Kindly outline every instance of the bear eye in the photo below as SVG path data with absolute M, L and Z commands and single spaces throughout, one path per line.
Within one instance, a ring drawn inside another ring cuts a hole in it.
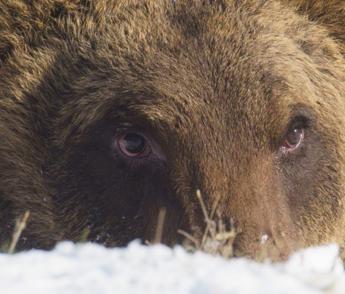
M 148 141 L 144 136 L 139 133 L 132 132 L 128 132 L 128 133 L 123 134 L 117 138 L 116 139 L 117 146 L 121 153 L 128 157 L 133 158 L 142 158 L 148 156 L 151 152 L 151 147 Z
M 293 151 L 297 149 L 301 144 L 304 138 L 304 128 L 300 127 L 295 127 L 291 129 L 290 130 L 285 137 L 284 140 L 282 147 L 283 154 L 284 153 L 285 153 Z

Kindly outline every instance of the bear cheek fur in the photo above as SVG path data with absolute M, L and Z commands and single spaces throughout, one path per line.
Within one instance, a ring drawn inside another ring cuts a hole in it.
M 234 169 L 230 161 L 226 168 L 221 168 L 222 163 L 211 157 L 205 156 L 211 160 L 195 160 L 195 152 L 183 160 L 179 159 L 175 167 L 177 172 L 172 176 L 172 182 L 175 182 L 176 199 L 180 199 L 183 208 L 186 212 L 189 226 L 186 228 L 198 238 L 202 237 L 205 224 L 199 203 L 196 196 L 196 190 L 200 189 L 204 202 L 210 212 L 217 203 L 217 211 L 227 226 L 234 220 L 235 228 L 238 233 L 234 242 L 234 252 L 236 256 L 247 255 L 256 258 L 270 257 L 275 260 L 285 259 L 293 250 L 307 246 L 332 242 L 343 242 L 343 217 L 344 212 L 342 200 L 341 169 L 338 165 L 339 158 L 335 158 L 331 146 L 324 146 L 321 156 L 311 154 L 316 158 L 315 163 L 319 165 L 304 166 L 302 161 L 300 170 L 291 168 L 288 173 L 297 174 L 295 179 L 284 174 L 282 164 L 273 153 L 262 153 L 250 159 L 246 169 Z M 334 139 L 329 138 L 330 144 L 338 144 Z
M 246 255 L 256 258 L 269 257 L 275 259 L 285 258 L 294 248 L 303 246 L 304 242 L 300 232 L 293 219 L 294 215 L 288 202 L 275 160 L 270 153 L 250 159 L 251 163 L 248 169 L 243 166 L 242 170 L 234 167 L 231 163 L 225 168 L 220 168 L 221 163 L 215 158 L 204 161 L 200 167 L 200 160 L 195 165 L 195 170 L 183 166 L 189 159 L 181 160 L 184 164 L 178 166 L 179 177 L 173 176 L 179 179 L 177 185 L 177 199 L 182 199 L 182 205 L 186 211 L 190 231 L 197 239 L 202 237 L 205 224 L 199 201 L 196 196 L 196 190 L 200 189 L 201 195 L 209 212 L 216 207 L 215 211 L 219 214 L 224 224 L 230 229 L 231 224 L 234 224 L 237 235 L 234 242 L 234 252 L 235 256 Z M 267 235 L 267 242 L 262 242 Z M 184 175 L 180 174 L 185 171 Z
M 333 242 L 344 243 L 344 186 L 344 158 L 343 153 L 344 139 L 341 131 L 344 127 L 342 93 L 345 93 L 342 86 L 338 84 L 337 79 L 325 79 L 320 72 L 315 71 L 312 80 L 303 73 L 306 69 L 303 65 L 296 70 L 300 75 L 288 77 L 288 85 L 291 86 L 289 98 L 284 97 L 285 101 L 277 104 L 277 108 L 272 114 L 279 117 L 279 112 L 284 113 L 286 124 L 281 126 L 282 130 L 286 129 L 289 120 L 294 112 L 286 113 L 287 109 L 293 105 L 311 112 L 310 114 L 313 124 L 308 131 L 302 155 L 294 159 L 294 155 L 288 157 L 284 160 L 278 160 L 275 151 L 258 153 L 255 149 L 244 151 L 250 143 L 243 141 L 236 146 L 236 142 L 251 132 L 240 132 L 234 136 L 229 136 L 230 126 L 224 129 L 225 124 L 217 123 L 219 116 L 213 116 L 212 122 L 204 124 L 203 129 L 193 128 L 198 134 L 189 139 L 192 145 L 185 149 L 192 151 L 179 159 L 179 163 L 173 168 L 177 171 L 171 178 L 175 184 L 176 198 L 181 199 L 191 228 L 196 236 L 202 236 L 205 225 L 198 201 L 195 195 L 196 190 L 200 189 L 205 202 L 210 210 L 219 199 L 219 211 L 225 223 L 233 219 L 240 232 L 235 240 L 235 254 L 240 255 L 244 254 L 256 257 L 265 257 L 265 254 L 274 259 L 285 258 L 292 250 L 308 246 Z M 277 117 L 272 119 L 262 117 L 252 125 L 259 126 L 265 121 L 277 121 Z M 303 88 L 299 88 L 294 78 L 301 80 L 304 76 Z M 276 135 L 275 126 L 271 124 L 270 132 Z M 206 128 L 215 125 L 219 127 L 207 131 Z M 285 65 L 282 75 L 289 69 L 289 65 Z M 231 115 L 231 108 L 224 112 Z M 229 137 L 237 139 L 225 142 Z M 261 237 L 268 236 L 267 242 Z M 237 156 L 232 151 L 238 150 Z M 277 97 L 278 102 L 283 97 Z M 213 111 L 206 111 L 209 115 Z M 266 109 L 263 105 L 261 109 Z

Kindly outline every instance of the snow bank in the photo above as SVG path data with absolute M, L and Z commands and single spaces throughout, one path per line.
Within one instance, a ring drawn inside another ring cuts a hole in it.
M 0 294 L 24 294 L 48 294 L 56 293 L 60 294 L 79 293 L 102 294 L 109 293 L 113 294 L 130 293 L 191 293 L 196 294 L 221 293 L 260 293 L 267 294 L 274 293 L 305 294 L 314 293 L 345 294 L 345 275 L 342 262 L 338 256 L 338 247 L 333 245 L 317 248 L 311 248 L 295 254 L 284 264 L 257 263 L 243 258 L 239 259 L 226 260 L 199 252 L 194 254 L 189 254 L 179 247 L 172 249 L 159 245 L 150 247 L 142 246 L 135 242 L 123 249 L 109 249 L 93 244 L 74 245 L 68 241 L 58 245 L 54 251 L 46 252 L 37 250 L 11 255 L 0 254 Z

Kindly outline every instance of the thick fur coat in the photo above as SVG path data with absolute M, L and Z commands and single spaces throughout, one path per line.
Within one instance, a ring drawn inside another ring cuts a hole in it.
M 238 232 L 234 242 L 235 255 L 260 256 L 266 238 L 265 249 L 273 258 L 282 258 L 296 248 L 330 242 L 345 244 L 345 1 L 231 0 L 217 1 L 159 0 L 82 1 L 46 0 L 0 1 L 0 242 L 7 242 L 12 236 L 15 223 L 26 211 L 30 211 L 30 218 L 18 244 L 18 249 L 49 248 L 59 240 L 68 239 L 76 241 L 84 238 L 111 246 L 125 245 L 132 239 L 152 240 L 155 233 L 159 211 L 164 206 L 166 211 L 162 241 L 170 245 L 183 240 L 176 230 L 181 229 L 198 238 L 202 236 L 205 224 L 200 204 L 194 193 L 200 190 L 208 211 L 216 211 L 226 225 L 233 224 Z M 145 153 L 134 152 L 141 147 Z

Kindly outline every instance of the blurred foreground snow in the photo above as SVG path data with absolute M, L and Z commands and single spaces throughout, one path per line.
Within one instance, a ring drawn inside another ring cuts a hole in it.
M 100 294 L 107 293 L 111 294 L 132 293 L 193 293 L 197 294 L 216 293 L 261 293 L 265 294 L 276 293 L 310 293 L 345 294 L 345 275 L 342 262 L 338 256 L 338 247 L 334 245 L 308 249 L 291 256 L 287 263 L 273 264 L 267 263 L 261 264 L 245 259 L 239 259 L 225 260 L 219 257 L 213 257 L 200 252 L 193 254 L 189 254 L 179 247 L 172 250 L 162 245 L 147 247 L 134 242 L 124 249 L 106 249 L 101 246 L 93 244 L 74 245 L 68 241 L 58 245 L 54 251 L 46 252 L 37 250 L 11 255 L 0 254 L 0 294 L 22 293 L 31 294 L 49 294 L 53 293 L 64 294 L 75 293 Z

